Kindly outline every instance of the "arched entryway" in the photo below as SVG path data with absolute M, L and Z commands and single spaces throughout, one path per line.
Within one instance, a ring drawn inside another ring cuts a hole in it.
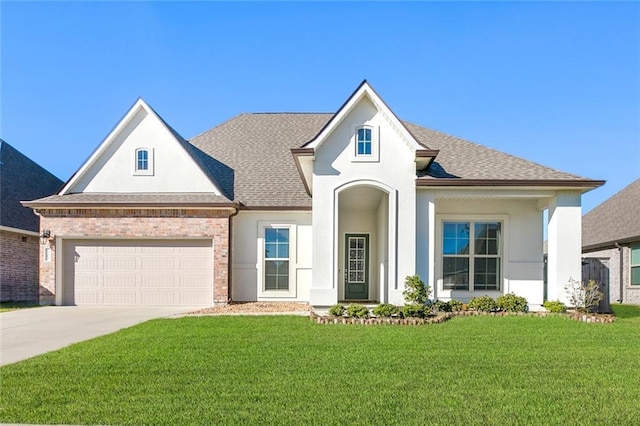
M 381 184 L 374 182 L 355 182 L 342 188 L 337 194 L 337 231 L 336 235 L 337 253 L 336 259 L 338 290 L 338 300 L 347 302 L 356 301 L 361 302 L 370 301 L 383 302 L 388 300 L 390 245 L 396 235 L 390 236 L 390 204 L 394 205 L 395 199 L 390 200 L 390 191 Z

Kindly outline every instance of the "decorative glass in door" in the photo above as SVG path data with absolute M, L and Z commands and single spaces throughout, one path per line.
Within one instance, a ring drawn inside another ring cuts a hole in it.
M 369 235 L 347 234 L 345 240 L 345 299 L 364 300 L 368 299 L 368 279 Z

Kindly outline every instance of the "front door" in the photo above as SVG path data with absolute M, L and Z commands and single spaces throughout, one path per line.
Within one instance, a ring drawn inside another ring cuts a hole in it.
M 369 236 L 365 234 L 346 234 L 345 239 L 345 299 L 350 300 L 368 300 L 369 274 Z

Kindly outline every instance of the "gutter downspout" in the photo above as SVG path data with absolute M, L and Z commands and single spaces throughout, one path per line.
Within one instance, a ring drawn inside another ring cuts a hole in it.
M 228 299 L 227 303 L 232 303 L 232 297 L 233 268 L 232 231 L 233 228 L 232 223 L 232 218 L 238 214 L 240 209 L 240 204 L 238 204 L 234 211 L 228 218 L 228 225 L 229 229 L 228 236 L 228 282 L 227 286 L 228 290 Z
M 618 302 L 620 303 L 624 302 L 623 301 L 624 281 L 623 280 L 624 267 L 623 260 L 623 254 L 624 246 L 622 246 L 616 242 L 614 245 L 619 251 L 619 297 Z

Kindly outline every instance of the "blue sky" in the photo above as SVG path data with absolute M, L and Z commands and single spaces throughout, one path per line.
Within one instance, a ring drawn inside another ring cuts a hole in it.
M 310 3 L 132 2 L 0 2 L 0 102 L 0 137 L 65 181 L 70 177 L 140 95 L 187 139 L 239 113 L 273 111 L 334 112 L 365 77 L 399 117 L 558 169 L 607 182 L 605 186 L 583 196 L 584 213 L 640 176 L 640 2 L 539 3 L 501 2 Z

